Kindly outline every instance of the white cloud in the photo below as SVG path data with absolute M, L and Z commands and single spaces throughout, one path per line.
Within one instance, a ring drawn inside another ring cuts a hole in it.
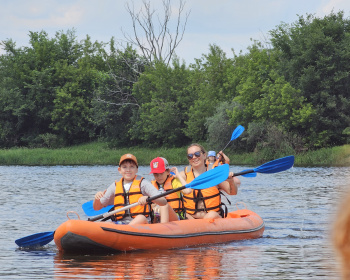
M 333 11 L 336 13 L 337 12 L 341 10 L 343 10 L 349 12 L 350 8 L 350 1 L 346 0 L 329 0 L 319 9 L 318 14 L 320 14 L 323 16 L 329 14 Z
M 184 38 L 177 50 L 178 55 L 186 60 L 187 64 L 193 62 L 193 58 L 200 58 L 202 54 L 208 52 L 209 44 L 216 44 L 229 54 L 232 47 L 238 54 L 240 50 L 245 50 L 252 44 L 250 38 L 262 41 L 268 36 L 268 32 L 273 29 L 282 22 L 292 23 L 299 19 L 297 15 L 314 14 L 321 16 L 328 15 L 333 8 L 335 12 L 343 9 L 348 16 L 350 9 L 350 0 L 251 0 L 186 0 L 184 13 L 191 11 L 187 24 Z M 132 35 L 131 19 L 125 7 L 126 3 L 132 4 L 132 0 L 0 0 L 1 4 L 0 15 L 0 41 L 11 38 L 16 42 L 18 47 L 27 45 L 29 40 L 29 31 L 46 31 L 50 36 L 54 36 L 56 32 L 61 30 L 76 29 L 78 39 L 83 39 L 88 34 L 92 40 L 108 42 L 113 35 L 117 39 L 124 39 L 121 29 Z M 162 14 L 162 0 L 151 0 L 151 5 L 159 9 L 156 13 Z M 136 12 L 142 5 L 142 0 L 133 0 Z M 172 9 L 175 14 L 178 4 L 178 0 L 171 0 Z

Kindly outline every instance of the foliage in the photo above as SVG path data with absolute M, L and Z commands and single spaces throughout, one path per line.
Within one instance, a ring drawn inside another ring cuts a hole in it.
M 167 147 L 181 146 L 187 143 L 188 139 L 183 132 L 187 118 L 186 114 L 182 113 L 187 111 L 191 100 L 191 96 L 188 91 L 188 82 L 189 73 L 184 64 L 180 64 L 179 59 L 174 59 L 172 67 L 167 66 L 164 62 L 156 62 L 154 67 L 148 67 L 146 71 L 141 75 L 137 83 L 135 84 L 133 94 L 141 104 L 140 113 L 139 118 L 131 129 L 132 139 L 138 139 L 146 145 L 151 147 L 163 145 Z
M 296 151 L 299 152 L 303 149 L 303 144 L 302 140 L 300 136 L 291 132 L 285 131 L 282 127 L 277 125 L 273 123 L 266 122 L 258 123 L 250 123 L 247 129 L 246 138 L 247 145 L 253 148 L 254 146 L 254 152 L 260 161 L 268 161 L 277 158 L 293 154 L 295 154 Z
M 295 134 L 302 135 L 302 131 L 306 128 L 310 127 L 315 118 L 315 110 L 311 104 L 307 102 L 299 90 L 294 88 L 281 76 L 276 73 L 275 68 L 277 64 L 277 59 L 276 54 L 272 51 L 259 48 L 260 44 L 255 44 L 250 49 L 248 54 L 236 57 L 234 65 L 231 69 L 231 75 L 236 77 L 232 82 L 236 88 L 237 95 L 232 99 L 236 106 L 234 106 L 232 111 L 228 113 L 231 124 L 241 124 L 246 127 L 253 123 L 258 123 L 265 124 L 274 123 L 278 125 L 282 131 L 289 131 Z M 255 145 L 249 145 L 253 148 Z
M 91 123 L 91 105 L 92 93 L 96 83 L 96 65 L 103 66 L 100 59 L 97 55 L 98 50 L 101 46 L 96 43 L 92 45 L 88 36 L 83 44 L 77 43 L 74 30 L 70 30 L 66 33 L 57 32 L 55 37 L 50 39 L 46 32 L 30 32 L 30 47 L 16 48 L 14 43 L 10 40 L 3 42 L 6 54 L 1 56 L 0 65 L 0 111 L 4 113 L 0 114 L 0 142 L 3 146 L 40 145 L 40 136 L 47 133 L 56 135 L 66 144 L 85 142 L 94 138 L 95 128 Z
M 210 149 L 218 150 L 224 147 L 230 138 L 232 130 L 239 124 L 247 128 L 243 135 L 227 148 L 229 152 L 253 152 L 261 160 L 268 160 L 289 153 L 302 153 L 309 150 L 349 143 L 350 113 L 350 20 L 344 17 L 344 12 L 332 13 L 321 19 L 312 15 L 302 16 L 293 24 L 283 23 L 271 31 L 271 45 L 267 47 L 255 40 L 246 52 L 227 59 L 225 52 L 217 45 L 210 45 L 208 53 L 203 55 L 188 67 L 173 53 L 175 44 L 166 59 L 162 54 L 153 60 L 129 46 L 118 49 L 113 37 L 109 43 L 92 42 L 89 36 L 78 43 L 74 30 L 60 31 L 51 39 L 45 31 L 29 33 L 29 46 L 18 48 L 11 39 L 0 42 L 6 54 L 0 55 L 0 147 L 61 147 L 103 139 L 114 147 L 132 146 L 163 147 L 182 147 L 191 142 L 209 143 Z M 169 6 L 170 2 L 165 0 L 164 4 Z M 149 9 L 150 2 L 145 3 Z
M 275 29 L 271 31 L 271 41 L 273 46 L 279 53 L 279 63 L 278 67 L 279 71 L 293 87 L 300 89 L 302 95 L 311 105 L 316 111 L 317 119 L 312 126 L 307 127 L 305 134 L 310 146 L 318 147 L 322 147 L 344 143 L 344 139 L 341 135 L 342 131 L 350 124 L 350 118 L 348 113 L 350 110 L 350 75 L 349 77 L 350 65 L 348 62 L 350 57 L 350 20 L 344 18 L 344 13 L 340 12 L 336 14 L 333 12 L 323 18 L 316 18 L 314 15 L 300 16 L 298 21 L 290 25 L 283 23 Z
M 210 45 L 209 54 L 203 54 L 201 59 L 197 59 L 195 64 L 191 65 L 192 71 L 190 85 L 190 91 L 192 98 L 191 105 L 188 112 L 188 119 L 186 122 L 185 135 L 190 138 L 195 142 L 202 141 L 207 139 L 207 129 L 205 125 L 207 118 L 213 116 L 217 105 L 221 102 L 227 101 L 227 99 L 230 95 L 230 93 L 225 91 L 224 86 L 227 82 L 228 77 L 226 72 L 232 63 L 229 59 L 226 58 L 226 55 L 221 48 L 215 45 Z
M 229 125 L 229 118 L 226 111 L 232 111 L 233 105 L 227 102 L 223 102 L 216 107 L 216 111 L 214 115 L 208 118 L 205 124 L 207 128 L 208 132 L 208 144 L 210 149 L 218 151 L 223 149 L 231 138 L 232 132 L 236 127 Z M 235 140 L 236 142 L 240 140 Z
M 134 119 L 138 117 L 138 111 L 140 107 L 139 102 L 132 94 L 133 85 L 138 81 L 140 74 L 144 72 L 145 67 L 147 64 L 143 58 L 136 54 L 136 50 L 132 49 L 130 46 L 123 50 L 116 50 L 113 38 L 110 43 L 110 54 L 105 54 L 108 71 L 103 72 L 99 71 L 99 86 L 94 93 L 93 102 L 93 119 L 95 124 L 101 128 L 100 136 L 111 142 L 113 146 L 136 144 L 138 143 L 130 141 L 131 136 L 129 131 Z

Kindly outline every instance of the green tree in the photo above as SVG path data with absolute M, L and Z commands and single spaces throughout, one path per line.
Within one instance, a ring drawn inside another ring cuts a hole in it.
M 174 59 L 172 67 L 167 66 L 164 62 L 156 62 L 154 67 L 150 67 L 140 76 L 139 81 L 135 84 L 133 93 L 140 103 L 139 117 L 132 130 L 133 137 L 141 139 L 147 145 L 152 147 L 161 145 L 168 146 L 181 146 L 188 143 L 189 139 L 185 136 L 183 132 L 187 118 L 186 113 L 190 105 L 191 96 L 188 91 L 189 79 L 189 71 L 184 64 L 180 64 L 179 59 Z
M 137 140 L 131 141 L 131 136 L 129 131 L 133 124 L 138 118 L 138 112 L 141 104 L 138 100 L 132 93 L 133 86 L 138 81 L 139 77 L 144 71 L 147 62 L 130 46 L 122 50 L 116 49 L 113 37 L 109 43 L 110 51 L 105 53 L 105 59 L 108 70 L 99 72 L 99 76 L 100 83 L 98 88 L 95 92 L 93 101 L 94 115 L 94 121 L 96 125 L 102 128 L 101 135 L 110 142 L 112 146 L 129 145 L 135 145 L 140 143 Z
M 289 25 L 284 23 L 280 25 L 275 29 L 271 31 L 271 42 L 275 49 L 279 51 L 279 71 L 293 87 L 300 90 L 302 95 L 312 106 L 316 111 L 317 117 L 313 125 L 306 131 L 306 135 L 311 146 L 320 147 L 343 144 L 347 141 L 342 134 L 343 130 L 350 125 L 350 75 L 349 77 L 350 65 L 348 62 L 350 57 L 350 22 L 348 18 L 344 18 L 344 12 L 333 13 L 333 12 L 323 18 L 318 18 L 312 15 L 302 16 L 294 23 Z
M 14 43 L 10 40 L 2 42 L 7 54 L 1 56 L 1 78 L 0 85 L 1 89 L 2 111 L 6 112 L 1 121 L 13 130 L 12 132 L 6 131 L 7 136 L 3 139 L 5 145 L 25 145 L 34 140 L 36 136 L 48 131 L 48 127 L 50 123 L 50 113 L 53 108 L 53 102 L 55 95 L 55 91 L 52 85 L 52 77 L 54 73 L 54 69 L 49 67 L 56 59 L 55 39 L 49 39 L 46 33 L 42 32 L 30 32 L 30 47 L 20 48 L 16 48 Z
M 56 97 L 54 101 L 54 107 L 51 115 L 52 123 L 50 127 L 54 129 L 68 144 L 83 143 L 95 138 L 97 129 L 94 125 L 93 120 L 93 108 L 92 104 L 93 94 L 99 83 L 100 72 L 107 69 L 102 63 L 102 55 L 100 52 L 102 45 L 96 42 L 92 43 L 88 35 L 82 44 L 78 44 L 73 36 L 69 38 L 64 34 L 58 35 L 58 42 L 62 49 L 67 49 L 67 52 L 77 50 L 81 52 L 77 59 L 73 60 L 69 56 L 65 59 L 61 59 L 55 63 L 55 77 L 57 82 L 56 89 Z
M 208 118 L 214 115 L 216 106 L 221 102 L 226 101 L 230 97 L 230 92 L 225 91 L 225 85 L 227 82 L 227 69 L 232 65 L 232 61 L 226 58 L 226 54 L 217 45 L 210 45 L 209 55 L 203 54 L 202 59 L 197 59 L 195 64 L 192 65 L 190 90 L 191 98 L 191 106 L 187 112 L 188 118 L 186 122 L 185 135 L 195 141 L 202 141 L 207 139 L 207 128 L 205 124 Z
M 22 145 L 27 146 L 39 146 L 48 139 L 55 139 L 49 135 L 57 136 L 60 140 L 59 142 L 70 144 L 89 140 L 94 134 L 96 129 L 91 122 L 91 103 L 92 95 L 96 81 L 96 70 L 103 65 L 99 50 L 102 46 L 97 43 L 92 44 L 88 36 L 83 44 L 76 42 L 75 30 L 69 30 L 65 32 L 57 32 L 54 38 L 49 38 L 46 32 L 30 32 L 30 47 L 16 48 L 12 40 L 2 42 L 6 52 L 0 59 L 0 121 L 0 143 L 4 146 Z

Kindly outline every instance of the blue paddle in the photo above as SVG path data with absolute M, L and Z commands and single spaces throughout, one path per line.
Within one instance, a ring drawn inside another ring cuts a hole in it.
M 227 179 L 229 174 L 229 165 L 225 164 L 214 169 L 208 171 L 195 178 L 193 181 L 181 187 L 156 195 L 147 199 L 148 202 L 167 195 L 171 193 L 179 191 L 186 188 L 197 189 L 205 189 L 217 185 Z M 47 244 L 53 240 L 54 236 L 54 231 L 52 232 L 46 232 L 38 233 L 31 235 L 15 240 L 16 244 L 21 247 L 29 247 L 42 246 Z M 139 204 L 135 203 L 125 207 L 93 217 L 88 219 L 90 221 L 95 221 L 104 218 L 108 217 L 116 213 L 133 207 Z
M 113 205 L 109 205 L 99 210 L 94 210 L 93 205 L 93 200 L 89 200 L 91 201 L 85 202 L 82 206 L 82 208 L 84 212 L 87 216 L 93 216 L 102 214 L 111 210 L 112 207 L 113 209 Z
M 41 232 L 43 233 L 38 233 L 34 234 L 15 240 L 15 242 L 18 246 L 23 247 L 32 247 L 43 246 L 47 244 L 53 240 L 54 236 L 54 232 Z
M 236 173 L 234 173 L 234 176 L 241 176 L 250 173 L 261 173 L 270 174 L 279 172 L 284 171 L 290 168 L 294 165 L 294 156 L 285 156 L 287 157 L 280 158 L 266 163 L 254 169 L 250 169 L 246 170 Z
M 233 132 L 231 136 L 231 139 L 230 140 L 222 150 L 223 152 L 226 148 L 230 143 L 232 141 L 239 137 L 244 131 L 246 129 L 242 126 L 240 125 L 239 124 Z

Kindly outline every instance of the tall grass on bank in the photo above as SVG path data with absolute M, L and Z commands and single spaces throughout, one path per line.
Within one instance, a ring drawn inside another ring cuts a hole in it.
M 317 166 L 350 166 L 350 145 L 344 145 L 330 148 L 326 148 L 314 151 L 309 151 L 299 154 L 295 154 L 295 162 L 294 166 L 308 167 Z M 260 153 L 250 153 L 246 154 L 240 154 L 230 157 L 231 161 L 231 164 L 235 164 L 250 165 L 257 166 L 261 164 L 271 160 L 272 159 L 267 160 L 262 157 Z M 281 156 L 275 156 L 274 159 L 284 156 L 282 154 Z M 291 155 L 293 154 L 287 154 L 285 156 Z
M 22 148 L 18 148 L 4 149 L 0 150 L 0 165 L 27 165 L 31 166 L 38 165 L 118 165 L 119 158 L 126 153 L 131 153 L 136 156 L 140 165 L 148 165 L 153 158 L 160 156 L 167 158 L 170 165 L 181 165 L 188 164 L 186 156 L 186 147 L 180 148 L 172 148 L 168 149 L 162 148 L 153 149 L 145 148 L 132 148 L 110 149 L 106 143 L 95 142 L 91 143 L 67 148 L 56 149 L 38 148 L 34 149 Z M 350 145 L 345 145 L 336 147 L 322 149 L 315 151 L 309 151 L 302 154 L 295 155 L 295 166 L 350 166 Z M 229 149 L 227 154 L 231 160 L 231 165 L 243 165 L 258 166 L 270 160 L 265 160 L 255 153 L 241 154 L 230 154 Z
M 326 148 L 297 155 L 296 158 L 295 165 L 300 166 L 350 166 L 350 145 L 346 145 L 342 146 L 338 146 L 330 148 Z
M 163 148 L 156 149 L 136 148 L 109 149 L 106 143 L 95 142 L 92 143 L 65 148 L 56 149 L 38 148 L 33 149 L 23 148 L 13 148 L 0 150 L 0 165 L 74 165 L 118 165 L 120 157 L 124 154 L 131 153 L 137 157 L 139 165 L 148 165 L 153 158 L 159 156 L 165 157 L 171 165 L 183 164 L 186 159 L 186 152 L 184 148 L 165 149 Z

